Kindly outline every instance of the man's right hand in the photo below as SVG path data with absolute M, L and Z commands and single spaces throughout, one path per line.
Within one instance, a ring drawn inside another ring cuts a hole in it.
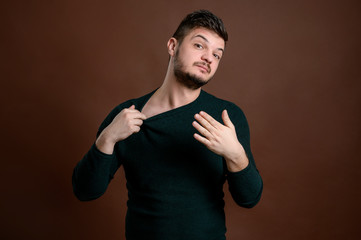
M 113 120 L 101 133 L 97 139 L 95 144 L 98 149 L 102 152 L 108 154 L 112 154 L 114 149 L 114 145 L 118 142 L 127 138 L 131 135 L 140 131 L 140 127 L 143 123 L 146 118 L 144 114 L 137 110 L 133 104 L 131 107 L 123 109 Z

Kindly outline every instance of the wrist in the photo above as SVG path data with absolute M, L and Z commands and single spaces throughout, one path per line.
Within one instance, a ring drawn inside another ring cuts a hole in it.
M 95 143 L 95 144 L 99 151 L 100 151 L 107 154 L 112 154 L 114 149 L 114 146 L 116 142 L 109 136 L 106 133 L 102 132 L 97 139 Z
M 240 171 L 244 169 L 248 166 L 249 162 L 248 158 L 241 144 L 240 143 L 240 147 L 238 151 L 229 156 L 226 156 L 224 157 L 226 161 L 227 167 L 230 172 L 235 172 Z

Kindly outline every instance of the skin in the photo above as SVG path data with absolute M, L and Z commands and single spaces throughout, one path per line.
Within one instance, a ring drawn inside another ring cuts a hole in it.
M 201 87 L 192 87 L 179 80 L 176 76 L 175 69 L 188 74 L 195 78 L 204 85 L 212 78 L 216 72 L 223 54 L 225 46 L 224 40 L 214 32 L 204 28 L 195 28 L 188 33 L 184 38 L 181 44 L 174 38 L 170 38 L 167 44 L 167 47 L 170 58 L 166 75 L 162 85 L 151 97 L 140 112 L 133 106 L 122 110 L 102 132 L 96 140 L 96 145 L 99 150 L 107 154 L 113 153 L 115 143 L 123 140 L 135 133 L 139 132 L 144 120 L 161 113 L 167 111 L 183 106 L 192 102 L 200 95 Z M 249 163 L 243 147 L 238 140 L 235 128 L 228 115 L 227 110 L 222 111 L 222 118 L 224 125 L 217 121 L 210 115 L 202 111 L 194 116 L 196 120 L 191 124 L 199 133 L 194 134 L 194 138 L 213 152 L 223 157 L 226 161 L 228 171 L 235 172 L 245 169 Z

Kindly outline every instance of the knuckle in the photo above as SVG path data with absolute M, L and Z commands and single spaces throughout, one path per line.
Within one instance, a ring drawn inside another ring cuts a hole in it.
M 124 121 L 126 125 L 130 125 L 131 123 L 130 119 L 129 118 L 125 118 Z

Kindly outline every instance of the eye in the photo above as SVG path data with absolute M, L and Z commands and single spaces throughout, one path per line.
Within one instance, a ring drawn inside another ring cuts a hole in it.
M 221 57 L 221 56 L 217 54 L 213 54 L 215 58 L 219 60 Z
M 194 46 L 199 49 L 203 49 L 203 46 L 201 44 L 195 43 Z

